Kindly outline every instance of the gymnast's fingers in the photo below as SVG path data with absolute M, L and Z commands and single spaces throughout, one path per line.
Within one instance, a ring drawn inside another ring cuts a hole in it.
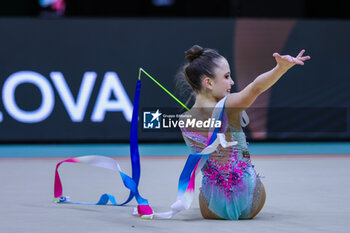
M 305 56 L 300 58 L 299 59 L 299 60 L 304 61 L 311 59 L 311 57 L 309 56 Z
M 303 57 L 301 56 L 304 54 L 305 50 L 303 49 L 302 49 L 297 56 L 297 58 Z

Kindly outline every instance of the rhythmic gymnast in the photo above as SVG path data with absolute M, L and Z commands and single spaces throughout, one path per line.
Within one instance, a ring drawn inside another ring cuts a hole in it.
M 219 101 L 225 98 L 225 116 L 222 121 L 221 130 L 225 135 L 227 141 L 238 141 L 236 146 L 225 148 L 219 145 L 216 151 L 212 153 L 202 169 L 203 178 L 199 198 L 200 210 L 203 217 L 207 219 L 228 219 L 232 220 L 243 219 L 252 219 L 259 213 L 265 203 L 266 195 L 263 183 L 251 162 L 245 135 L 241 127 L 243 111 L 251 106 L 258 96 L 268 89 L 281 78 L 283 74 L 295 65 L 304 65 L 304 61 L 308 60 L 311 56 L 302 56 L 306 50 L 302 50 L 295 58 L 289 55 L 272 54 L 277 63 L 273 69 L 258 76 L 255 80 L 242 90 L 231 94 L 231 87 L 235 84 L 230 75 L 230 68 L 227 60 L 215 50 L 195 45 L 185 52 L 187 63 L 182 69 L 187 82 L 191 87 L 195 96 L 195 103 L 191 109 L 183 114 L 189 119 L 204 120 L 210 118 L 213 109 Z M 181 128 L 184 139 L 187 145 L 193 153 L 202 151 L 207 146 L 208 132 L 198 128 L 183 127 Z

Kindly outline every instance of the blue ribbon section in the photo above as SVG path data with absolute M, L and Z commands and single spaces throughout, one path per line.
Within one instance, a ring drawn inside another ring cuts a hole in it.
M 140 97 L 141 87 L 141 81 L 139 78 L 136 85 L 136 87 L 134 99 L 134 103 L 132 117 L 130 133 L 130 152 L 131 160 L 132 174 L 132 178 L 135 183 L 137 188 L 139 183 L 141 167 L 140 169 L 140 162 L 138 146 L 138 114 Z M 126 204 L 132 200 L 136 193 L 137 192 L 133 192 L 131 190 L 128 198 L 122 205 Z
M 182 172 L 179 179 L 178 191 L 178 195 L 182 195 L 186 190 L 190 180 L 192 172 L 199 161 L 201 159 L 202 155 L 201 153 L 192 153 L 194 154 L 190 154 L 186 162 Z

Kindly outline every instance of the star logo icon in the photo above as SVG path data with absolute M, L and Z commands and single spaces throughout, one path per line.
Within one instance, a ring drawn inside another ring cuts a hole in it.
M 158 108 L 156 112 L 151 114 L 152 116 L 151 122 L 153 122 L 155 120 L 159 121 L 159 116 L 161 116 L 161 112 L 160 114 L 159 110 Z

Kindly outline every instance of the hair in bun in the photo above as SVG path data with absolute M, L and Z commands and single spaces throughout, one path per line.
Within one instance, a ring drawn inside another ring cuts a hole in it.
M 187 83 L 191 86 L 192 90 L 197 93 L 201 91 L 202 87 L 201 81 L 203 77 L 215 78 L 214 71 L 218 64 L 218 59 L 223 58 L 223 56 L 219 54 L 216 50 L 207 48 L 203 48 L 198 45 L 193 45 L 190 49 L 185 52 L 185 56 L 188 63 L 183 66 L 183 72 L 185 75 Z
M 199 57 L 203 54 L 204 50 L 201 46 L 197 45 L 192 46 L 189 50 L 188 49 L 185 53 L 186 60 L 190 63 L 194 60 Z

